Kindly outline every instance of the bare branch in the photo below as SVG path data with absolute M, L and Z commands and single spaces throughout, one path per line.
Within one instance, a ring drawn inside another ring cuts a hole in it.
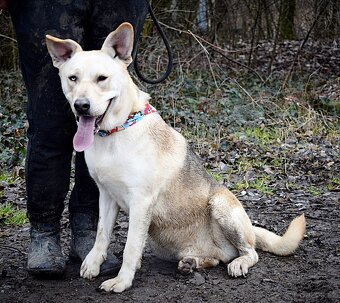
M 296 62 L 301 52 L 301 51 L 309 38 L 310 35 L 320 17 L 323 14 L 330 2 L 330 0 L 324 0 L 320 5 L 321 9 L 320 10 L 308 32 L 306 36 L 300 45 L 300 46 L 296 53 L 293 61 L 291 65 L 288 73 L 284 80 L 284 81 L 281 87 L 281 90 L 283 90 L 286 86 L 292 75 L 293 70 Z
M 201 44 L 198 40 L 199 40 L 210 46 L 213 50 L 217 52 L 229 61 L 249 70 L 255 74 L 262 81 L 260 82 L 264 82 L 264 80 L 261 76 L 260 74 L 250 67 L 227 56 L 225 53 L 231 51 L 225 50 L 209 42 L 203 38 L 191 32 L 190 30 L 186 31 L 181 30 L 170 26 L 161 22 L 158 23 L 162 24 L 165 28 L 166 27 L 177 32 L 191 35 L 203 48 L 202 42 Z
M 0 37 L 2 37 L 10 40 L 17 43 L 17 39 L 16 41 L 15 39 L 5 35 L 1 34 L 0 33 Z

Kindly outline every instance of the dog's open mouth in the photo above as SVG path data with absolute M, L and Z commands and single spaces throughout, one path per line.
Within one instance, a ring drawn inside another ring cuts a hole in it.
M 85 150 L 93 144 L 95 134 L 97 129 L 99 129 L 99 126 L 103 119 L 110 105 L 111 105 L 112 99 L 110 99 L 106 111 L 101 115 L 96 117 L 94 116 L 85 116 L 87 115 L 78 116 L 78 122 L 77 131 L 73 139 L 73 144 L 74 148 L 77 152 L 81 152 Z

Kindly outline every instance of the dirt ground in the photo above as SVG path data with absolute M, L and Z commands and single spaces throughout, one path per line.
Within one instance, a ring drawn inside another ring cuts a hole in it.
M 289 221 L 304 211 L 308 224 L 306 236 L 301 246 L 293 256 L 279 257 L 259 251 L 259 262 L 250 271 L 248 277 L 235 279 L 228 277 L 225 264 L 212 269 L 194 273 L 189 276 L 181 276 L 176 269 L 176 264 L 156 259 L 147 247 L 143 260 L 141 269 L 136 275 L 132 289 L 120 294 L 98 292 L 97 288 L 106 277 L 101 277 L 91 282 L 79 277 L 79 264 L 68 263 L 66 274 L 59 280 L 39 280 L 28 275 L 25 266 L 29 235 L 29 226 L 15 228 L 1 229 L 0 236 L 0 268 L 1 272 L 0 283 L 0 302 L 5 303 L 24 302 L 41 303 L 52 302 L 214 302 L 340 302 L 340 249 L 339 230 L 340 224 L 339 195 L 338 191 L 330 191 L 318 196 L 312 196 L 302 192 L 281 191 L 279 195 L 270 199 L 249 190 L 242 193 L 239 197 L 243 203 L 253 223 L 282 234 Z M 121 258 L 126 237 L 127 223 L 125 215 L 120 215 L 119 221 L 115 229 L 115 237 L 111 249 Z M 18 203 L 24 205 L 23 191 L 16 188 L 6 188 L 5 197 Z M 66 210 L 64 216 L 62 242 L 65 255 L 68 253 L 69 229 Z
M 132 288 L 120 294 L 98 292 L 97 287 L 108 277 L 102 277 L 89 281 L 79 277 L 80 264 L 68 263 L 66 272 L 60 280 L 39 280 L 28 275 L 25 268 L 29 238 L 29 226 L 10 227 L 0 223 L 0 303 L 103 302 L 167 302 L 171 303 L 182 302 L 192 303 L 203 302 L 306 302 L 325 303 L 340 302 L 340 198 L 339 176 L 340 166 L 338 133 L 323 134 L 317 121 L 309 117 L 306 121 L 297 122 L 296 126 L 286 125 L 285 119 L 281 124 L 281 130 L 287 128 L 286 137 L 279 140 L 270 138 L 259 144 L 243 131 L 243 135 L 227 135 L 219 142 L 206 142 L 208 138 L 203 138 L 204 143 L 194 145 L 207 168 L 233 190 L 242 202 L 254 224 L 282 234 L 290 221 L 301 213 L 305 213 L 307 221 L 306 237 L 294 255 L 287 257 L 280 257 L 259 251 L 259 261 L 250 271 L 247 277 L 235 279 L 228 277 L 225 265 L 221 264 L 215 268 L 205 271 L 196 272 L 188 276 L 181 276 L 177 270 L 177 264 L 159 260 L 146 248 L 141 269 L 136 275 Z M 176 126 L 181 123 L 188 136 L 195 137 L 211 130 L 216 130 L 220 117 L 230 117 L 228 111 L 220 113 L 222 109 L 234 108 L 233 104 L 219 108 L 218 103 L 210 102 L 216 97 L 212 96 L 206 99 L 202 99 L 195 113 L 184 97 L 176 100 L 178 108 Z M 0 203 L 9 202 L 21 209 L 25 210 L 25 196 L 24 181 L 13 184 L 0 184 Z M 121 260 L 127 232 L 127 217 L 121 214 L 114 231 L 115 236 L 110 248 Z M 335 68 L 334 74 L 338 75 L 338 56 L 330 45 L 326 51 L 334 55 L 325 57 L 325 50 L 311 52 L 330 59 L 316 62 L 317 67 L 322 63 L 327 73 Z M 70 235 L 67 210 L 62 221 L 62 245 L 66 257 L 68 255 Z M 339 95 L 339 78 L 319 92 L 331 100 Z M 253 188 L 237 189 L 235 185 L 245 181 L 251 184 L 252 180 L 265 180 L 266 187 L 259 191 Z M 168 102 L 160 102 L 155 106 L 162 111 L 170 123 L 173 119 Z M 4 83 L 9 92 L 19 92 L 15 99 L 21 100 L 20 90 L 14 89 Z M 269 129 L 272 121 L 263 120 L 264 130 Z M 288 96 L 292 105 L 302 98 Z M 194 126 L 194 130 L 188 131 L 184 124 Z M 237 105 L 236 113 L 244 107 Z M 8 114 L 5 119 L 13 120 L 12 116 Z M 231 124 L 234 120 L 226 120 L 227 125 Z M 201 115 L 201 111 L 207 111 L 208 115 Z M 254 111 L 250 111 L 247 116 L 253 115 Z M 202 123 L 207 128 L 201 130 Z M 227 174 L 231 170 L 237 174 Z M 307 67 L 312 65 L 300 64 Z

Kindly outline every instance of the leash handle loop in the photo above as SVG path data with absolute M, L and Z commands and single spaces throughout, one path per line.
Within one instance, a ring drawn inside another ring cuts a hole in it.
M 152 19 L 154 24 L 160 35 L 162 39 L 166 49 L 168 57 L 168 61 L 167 68 L 163 75 L 161 76 L 157 79 L 151 79 L 146 77 L 140 72 L 138 64 L 138 43 L 137 45 L 136 56 L 134 62 L 134 68 L 137 75 L 141 80 L 147 83 L 152 84 L 157 84 L 162 82 L 168 77 L 171 72 L 173 65 L 173 56 L 171 48 L 167 38 L 158 21 L 155 15 L 154 14 L 150 4 L 148 0 L 145 0 L 147 3 L 149 7 L 149 13 Z

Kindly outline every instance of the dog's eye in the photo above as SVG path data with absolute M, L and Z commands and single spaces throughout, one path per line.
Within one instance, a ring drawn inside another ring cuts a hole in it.
M 106 80 L 108 77 L 101 75 L 99 77 L 98 75 L 97 82 L 100 82 Z
M 74 82 L 78 79 L 77 78 L 75 75 L 71 75 L 73 76 L 68 77 L 70 81 Z

